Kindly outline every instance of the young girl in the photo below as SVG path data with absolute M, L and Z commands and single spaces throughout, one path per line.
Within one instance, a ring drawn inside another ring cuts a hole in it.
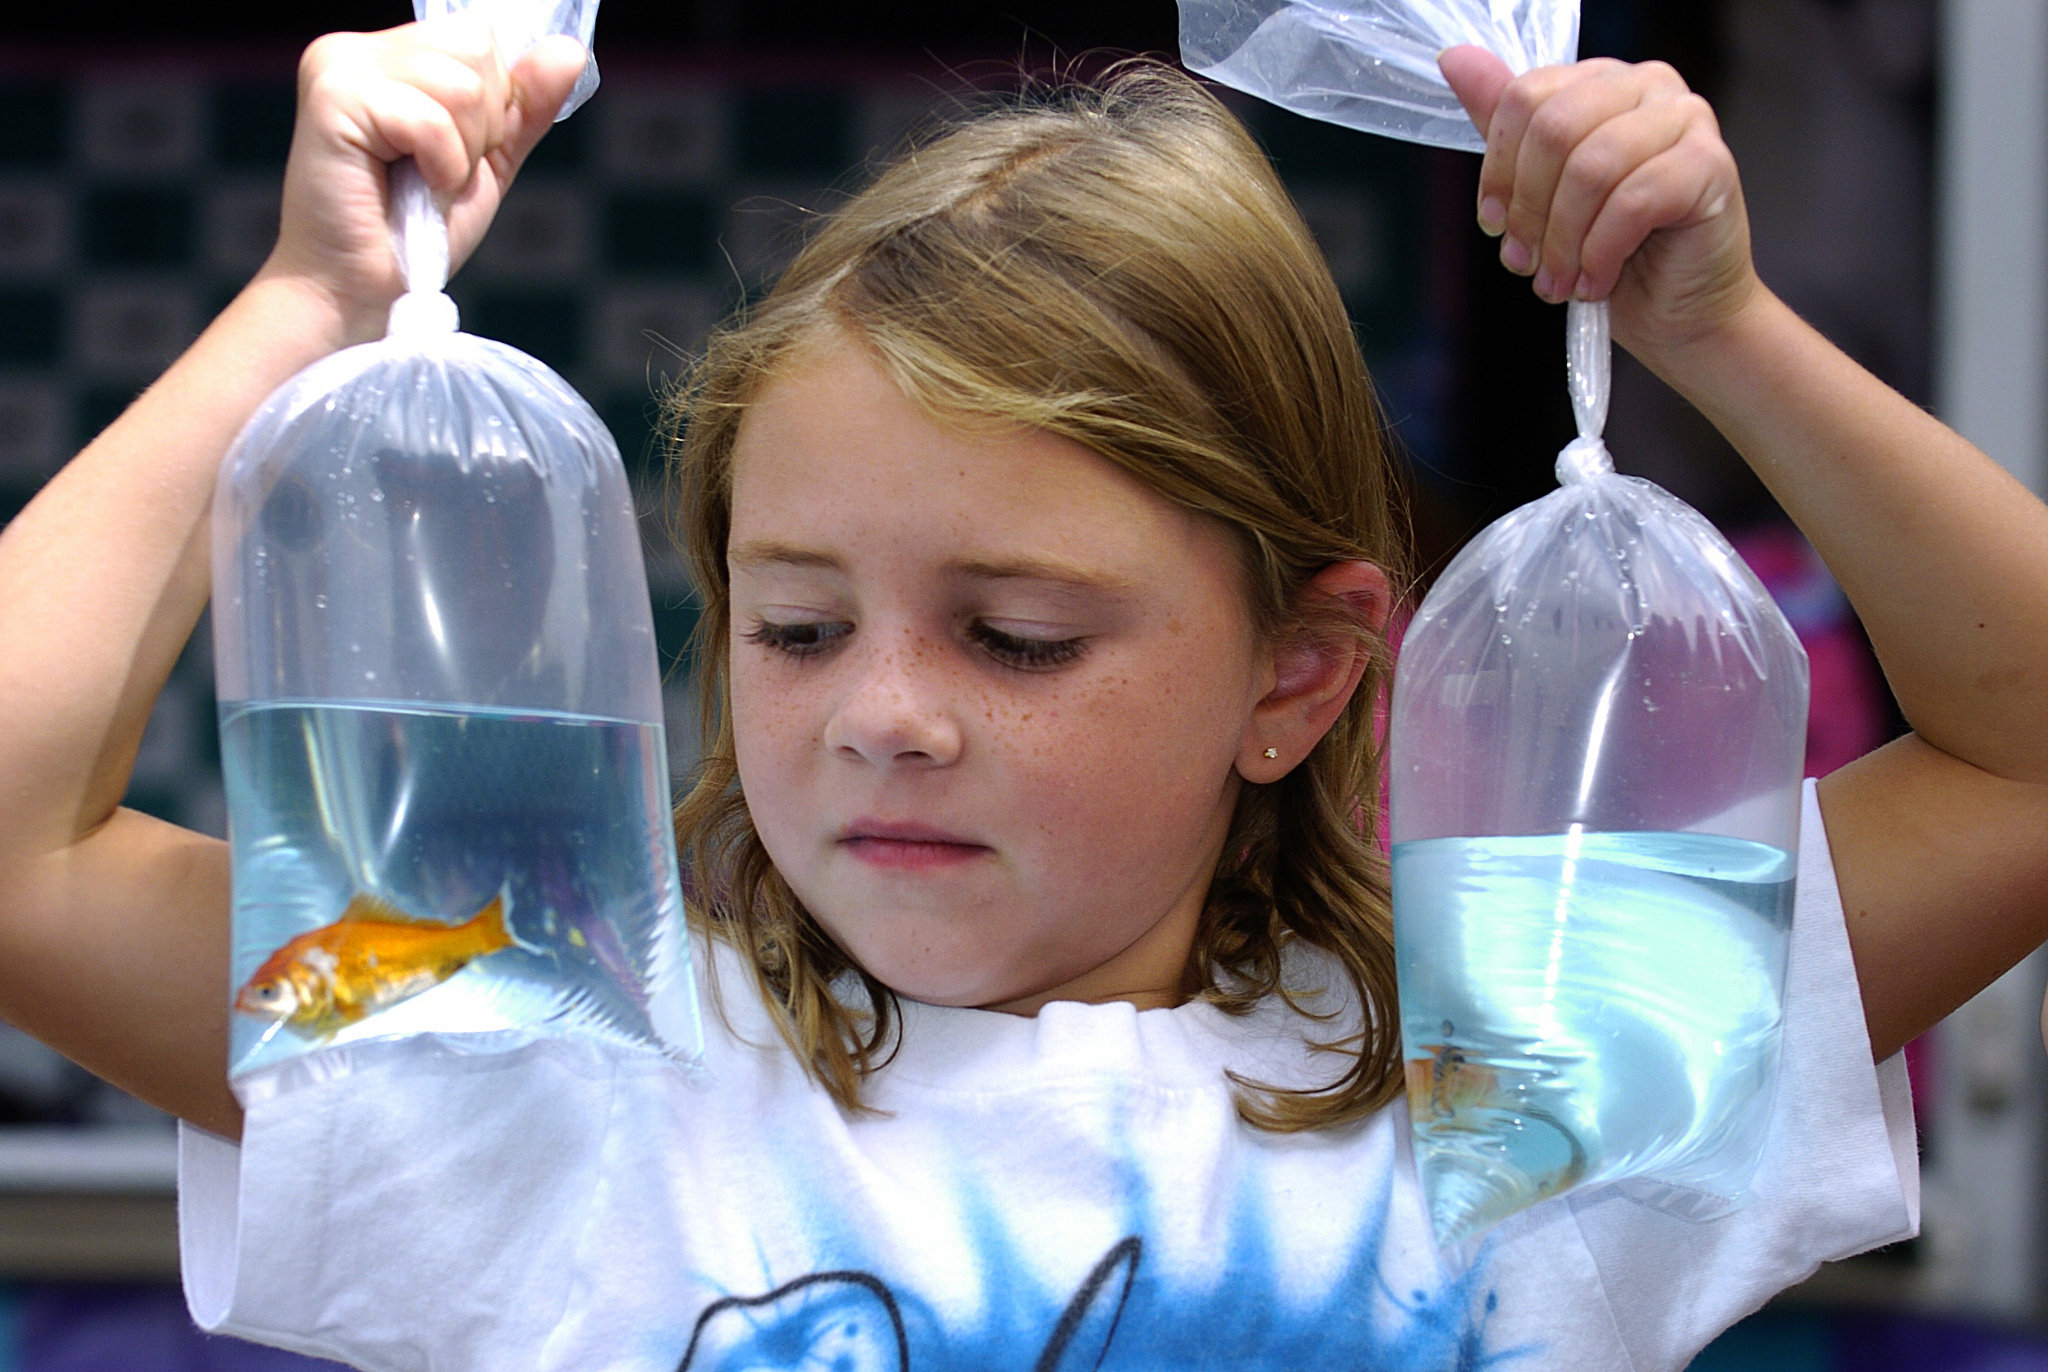
M 99 1072 L 184 1117 L 181 1230 L 188 1295 L 201 1324 L 377 1369 L 1134 1367 L 1669 1368 L 1816 1264 L 1914 1231 L 1915 1150 L 1896 1050 L 2048 934 L 2048 512 L 1978 452 L 1852 365 L 1757 283 L 1735 171 L 1707 109 L 1666 69 L 1591 62 L 1516 78 L 1473 49 L 1444 62 L 1488 140 L 1478 219 L 1545 298 L 1611 298 L 1617 336 L 1718 422 L 1804 527 L 1859 607 L 1916 734 L 1826 779 L 1806 802 L 1783 1065 L 1767 1155 L 1740 1208 L 1694 1224 L 1598 1190 L 1535 1207 L 1499 1226 L 1470 1265 L 1445 1268 L 1431 1245 L 1405 1140 L 1372 719 L 1389 667 L 1383 630 L 1399 565 L 1370 390 L 1336 293 L 1299 220 L 1245 132 L 1191 82 L 1145 66 L 1059 104 L 987 118 L 921 150 L 825 223 L 769 300 L 714 342 L 678 421 L 688 540 L 706 606 L 707 768 L 677 816 L 719 1004 L 701 1078 L 565 1041 L 502 1055 L 400 1061 L 365 1044 L 329 1079 L 238 1104 L 225 1085 L 226 848 L 117 807 L 144 718 L 205 597 L 205 519 L 215 468 L 239 423 L 277 382 L 334 347 L 376 335 L 397 288 L 381 208 L 386 163 L 410 154 L 448 201 L 457 258 L 470 250 L 578 64 L 558 43 L 503 71 L 461 25 L 325 39 L 308 52 L 278 250 L 194 349 L 61 475 L 0 538 L 0 1010 Z

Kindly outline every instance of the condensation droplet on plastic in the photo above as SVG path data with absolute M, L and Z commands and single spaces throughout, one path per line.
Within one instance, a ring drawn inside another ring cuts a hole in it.
M 377 502 L 381 503 L 384 499 L 384 494 L 381 488 L 373 488 L 370 493 L 370 498 L 373 502 Z
M 325 610 L 328 606 L 328 597 L 323 594 L 319 594 L 314 597 L 313 602 L 316 608 Z

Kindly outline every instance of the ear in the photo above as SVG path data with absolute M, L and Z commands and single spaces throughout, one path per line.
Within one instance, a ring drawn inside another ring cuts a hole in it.
M 1269 688 L 1254 706 L 1235 769 L 1247 781 L 1261 785 L 1281 779 L 1307 756 L 1347 707 L 1370 661 L 1369 646 L 1352 638 L 1333 639 L 1305 638 L 1273 645 Z M 1375 635 L 1384 633 L 1394 603 L 1386 572 L 1368 561 L 1335 563 L 1315 575 L 1301 590 L 1302 602 L 1336 601 L 1348 617 Z

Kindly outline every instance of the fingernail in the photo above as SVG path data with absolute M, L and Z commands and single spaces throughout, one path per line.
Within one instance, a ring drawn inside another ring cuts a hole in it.
M 1500 254 L 1501 261 L 1508 270 L 1519 275 L 1525 275 L 1529 273 L 1534 261 L 1531 249 L 1515 238 L 1509 236 L 1503 242 Z
M 1594 288 L 1591 279 L 1582 273 L 1576 282 L 1572 294 L 1572 298 L 1582 301 L 1589 301 L 1593 299 Z
M 1490 236 L 1498 237 L 1504 232 L 1506 221 L 1506 207 L 1497 197 L 1488 196 L 1481 200 L 1478 207 L 1478 221 L 1483 231 Z
M 1533 287 L 1537 295 L 1547 301 L 1554 303 L 1560 298 L 1555 289 L 1555 278 L 1547 267 L 1538 270 L 1533 279 Z

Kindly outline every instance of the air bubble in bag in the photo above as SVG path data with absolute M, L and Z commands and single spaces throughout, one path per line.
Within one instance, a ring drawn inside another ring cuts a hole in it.
M 1606 305 L 1573 304 L 1568 325 L 1570 377 L 1580 436 L 1558 459 L 1560 489 L 1491 525 L 1458 555 L 1419 608 L 1402 642 L 1390 719 L 1390 799 L 1396 947 L 1409 1105 L 1420 1178 L 1438 1242 L 1455 1249 L 1535 1201 L 1602 1182 L 1691 1219 L 1723 1213 L 1743 1192 L 1763 1146 L 1776 1080 L 1807 707 L 1806 656 L 1777 607 L 1725 540 L 1697 513 L 1650 482 L 1615 474 L 1603 442 L 1610 360 Z M 1475 151 L 1484 145 L 1435 65 L 1442 49 L 1467 42 L 1490 48 L 1516 72 L 1573 59 L 1578 5 L 1547 0 L 1180 0 L 1183 50 L 1190 67 L 1297 112 L 1362 130 Z
M 429 1051 L 487 1052 L 565 1035 L 688 1060 L 701 1047 L 673 838 L 657 657 L 634 498 L 613 439 L 587 403 L 542 363 L 500 343 L 459 332 L 446 281 L 447 230 L 414 168 L 393 168 L 394 242 L 408 281 L 383 339 L 329 356 L 286 383 L 251 418 L 226 457 L 215 500 L 213 628 L 233 864 L 231 1076 L 245 1099 L 293 1080 L 289 1072 L 362 1040 L 407 1040 Z

